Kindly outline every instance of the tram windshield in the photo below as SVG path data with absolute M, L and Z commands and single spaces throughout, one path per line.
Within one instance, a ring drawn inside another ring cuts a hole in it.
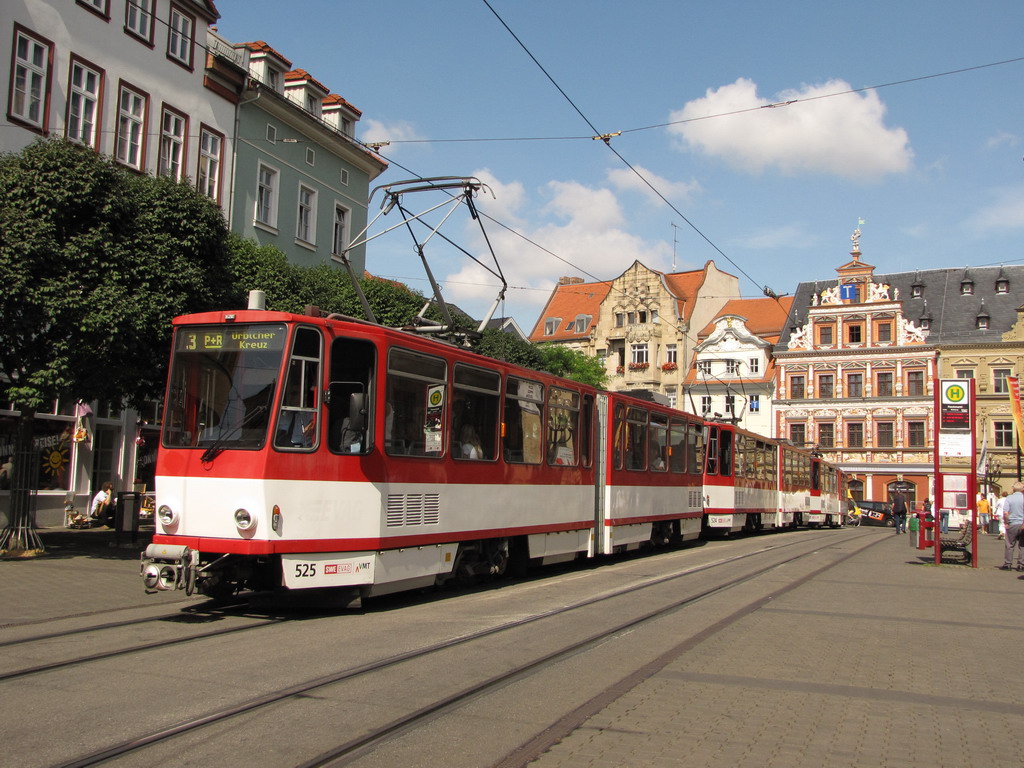
M 255 324 L 249 325 L 201 326 L 180 327 L 175 332 L 163 433 L 163 446 L 171 448 L 242 449 L 259 449 L 264 445 L 288 333 L 284 324 Z

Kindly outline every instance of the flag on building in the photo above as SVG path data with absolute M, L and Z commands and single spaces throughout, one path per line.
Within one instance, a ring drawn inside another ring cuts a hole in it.
M 1010 405 L 1016 431 L 1018 446 L 1023 445 L 1022 440 L 1024 440 L 1024 415 L 1022 415 L 1022 410 L 1020 396 L 1020 380 L 1018 376 L 1006 377 L 1008 394 L 1010 401 Z

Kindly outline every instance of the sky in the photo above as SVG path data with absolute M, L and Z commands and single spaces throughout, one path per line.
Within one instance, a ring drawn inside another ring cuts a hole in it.
M 487 185 L 475 201 L 508 289 L 495 316 L 511 316 L 529 334 L 560 276 L 613 280 L 636 260 L 661 272 L 699 269 L 709 260 L 740 279 L 741 298 L 792 293 L 800 281 L 835 279 L 835 268 L 850 260 L 851 236 L 859 227 L 862 258 L 880 273 L 1023 262 L 1024 250 L 1024 3 L 1014 0 L 867 0 L 855 4 L 800 0 L 629 0 L 390 0 L 386 4 L 339 0 L 217 0 L 219 33 L 232 42 L 263 40 L 363 112 L 355 134 L 364 142 L 390 141 L 379 150 L 391 167 L 370 186 L 420 177 L 472 175 Z M 498 281 L 460 251 L 433 237 L 425 252 L 446 299 L 479 318 L 495 299 Z M 366 269 L 429 294 L 430 288 L 409 234 L 398 229 L 367 244 Z M 493 265 L 478 224 L 462 208 L 446 221 L 440 232 L 483 262 Z M 404 199 L 417 213 L 442 201 L 428 193 Z M 398 224 L 397 214 L 387 214 L 370 233 Z M 371 200 L 370 217 L 379 213 L 380 194 Z

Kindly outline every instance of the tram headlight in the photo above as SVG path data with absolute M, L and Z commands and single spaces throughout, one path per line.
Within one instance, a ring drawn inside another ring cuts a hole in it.
M 235 523 L 237 528 L 242 531 L 247 531 L 256 527 L 256 518 L 251 515 L 245 508 L 240 508 L 235 511 L 234 516 Z
M 161 523 L 165 528 L 173 527 L 178 521 L 178 514 L 169 506 L 165 504 L 159 507 L 158 512 L 158 516 Z

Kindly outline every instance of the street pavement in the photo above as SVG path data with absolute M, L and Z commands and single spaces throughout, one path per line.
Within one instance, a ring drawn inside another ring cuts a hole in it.
M 1016 650 L 1024 641 L 1024 573 L 1001 571 L 1003 542 L 992 535 L 979 536 L 979 568 L 932 562 L 933 554 L 910 547 L 909 537 L 881 528 L 862 528 L 836 534 L 876 536 L 882 541 L 716 634 L 598 712 L 531 764 L 537 768 L 651 766 L 765 767 L 882 766 L 1021 766 L 1024 762 L 1017 735 L 1024 713 L 1024 695 L 1016 676 Z M 148 537 L 118 546 L 114 531 L 47 529 L 40 531 L 47 553 L 33 559 L 0 561 L 0 628 L 164 603 L 167 607 L 183 602 L 181 593 L 144 594 L 136 560 Z

